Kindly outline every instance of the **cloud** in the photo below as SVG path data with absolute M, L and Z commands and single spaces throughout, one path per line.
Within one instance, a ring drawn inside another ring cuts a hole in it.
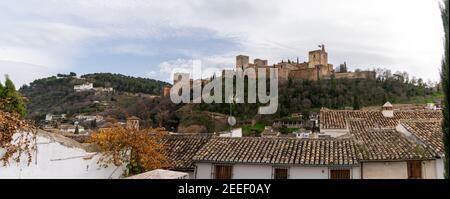
M 174 73 L 188 73 L 193 74 L 191 78 L 196 79 L 203 78 L 203 79 L 212 77 L 214 75 L 221 75 L 222 69 L 229 69 L 233 68 L 234 64 L 234 54 L 232 55 L 225 55 L 205 57 L 197 59 L 180 59 L 165 61 L 158 65 L 159 70 L 153 70 L 147 73 L 152 78 L 158 77 L 165 81 L 169 82 L 173 82 L 173 77 Z M 200 71 L 194 69 L 195 65 L 199 67 Z
M 0 68 L 2 69 L 0 72 L 0 82 L 4 83 L 5 78 L 4 80 L 5 75 L 8 75 L 9 77 L 14 83 L 17 89 L 18 89 L 23 85 L 30 83 L 30 79 L 34 79 L 43 78 L 47 76 L 51 70 L 51 69 L 48 68 L 43 66 L 33 65 L 25 63 L 6 61 L 0 60 Z
M 0 60 L 28 64 L 32 67 L 45 67 L 45 73 L 77 71 L 87 72 L 94 71 L 108 72 L 114 68 L 117 72 L 132 74 L 146 74 L 150 71 L 161 72 L 159 67 L 165 63 L 177 65 L 177 60 L 192 60 L 199 59 L 211 65 L 233 64 L 235 54 L 247 54 L 254 58 L 268 59 L 271 64 L 287 58 L 294 60 L 298 55 L 302 62 L 307 59 L 307 52 L 322 43 L 326 44 L 330 62 L 336 66 L 346 60 L 351 69 L 380 67 L 391 68 L 395 70 L 405 70 L 414 75 L 437 80 L 439 76 L 438 70 L 443 52 L 443 32 L 437 0 L 430 1 L 416 0 L 364 0 L 346 0 L 337 2 L 332 0 L 288 0 L 281 2 L 273 0 L 262 1 L 258 0 L 232 0 L 154 1 L 150 2 L 142 0 L 129 1 L 115 0 L 69 1 L 33 0 L 29 1 L 0 1 L 0 26 L 4 31 L 0 32 Z M 168 76 L 152 74 L 154 78 L 165 79 Z M 113 64 L 119 56 L 121 67 Z M 28 82 L 32 80 L 33 76 L 28 76 Z

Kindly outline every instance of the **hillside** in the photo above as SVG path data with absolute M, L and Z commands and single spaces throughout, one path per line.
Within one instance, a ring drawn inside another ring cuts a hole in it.
M 47 113 L 59 114 L 63 113 L 71 115 L 82 113 L 89 114 L 94 113 L 98 114 L 110 112 L 114 112 L 117 117 L 123 116 L 123 114 L 118 112 L 126 112 L 126 114 L 142 114 L 135 110 L 142 110 L 142 107 L 138 108 L 133 106 L 144 103 L 149 106 L 160 101 L 154 97 L 160 95 L 163 86 L 168 84 L 164 82 L 150 79 L 131 77 L 118 74 L 102 73 L 83 75 L 80 79 L 73 75 L 61 75 L 35 80 L 28 86 L 24 86 L 19 90 L 27 101 L 27 117 L 36 120 L 42 120 Z M 74 85 L 79 85 L 85 83 L 93 83 L 95 87 L 110 87 L 114 88 L 114 92 L 97 92 L 93 91 L 75 92 Z
M 435 103 L 443 98 L 439 85 L 425 83 L 422 79 L 410 78 L 407 73 L 392 73 L 388 70 L 379 69 L 379 73 L 377 79 L 325 79 L 317 81 L 301 80 L 303 79 L 292 80 L 279 84 L 278 112 L 270 117 L 274 118 L 282 118 L 287 117 L 294 113 L 305 113 L 304 115 L 311 111 L 316 111 L 323 107 L 334 109 L 340 109 L 353 108 L 357 103 L 360 108 L 367 106 L 380 106 L 387 101 L 393 103 L 416 104 Z M 231 107 L 233 112 L 239 119 L 251 119 L 255 117 L 258 105 L 254 104 L 238 104 Z M 228 114 L 230 109 L 229 104 L 196 104 L 195 109 L 201 111 L 208 111 Z
M 103 73 L 96 73 L 92 74 L 87 74 L 80 77 L 94 84 L 94 87 L 111 87 L 115 89 L 113 90 L 132 93 L 142 93 L 156 95 L 160 94 L 163 86 L 168 84 L 168 83 L 156 80 L 146 78 L 127 76 L 119 74 Z

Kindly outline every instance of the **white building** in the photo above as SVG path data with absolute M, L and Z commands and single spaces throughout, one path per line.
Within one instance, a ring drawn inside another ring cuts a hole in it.
M 442 179 L 444 170 L 443 167 L 443 148 L 442 131 L 440 123 L 442 119 L 442 112 L 430 110 L 394 110 L 392 104 L 387 103 L 379 110 L 320 110 L 320 132 L 325 135 L 329 135 L 335 138 L 352 138 L 360 144 L 359 148 L 363 156 L 359 159 L 361 163 L 361 169 L 363 172 L 362 178 L 369 179 L 397 179 L 420 178 Z
M 94 121 L 99 122 L 103 121 L 104 117 L 103 119 L 103 116 L 99 115 L 78 115 L 74 117 L 77 118 L 75 119 L 82 121 L 92 121 L 96 120 Z
M 39 131 L 35 143 L 37 147 L 33 154 L 32 162 L 28 166 L 25 159 L 19 163 L 11 162 L 9 166 L 4 167 L 2 164 L 0 167 L 0 179 L 26 179 L 53 178 L 60 179 L 65 178 L 98 179 L 119 178 L 125 170 L 125 167 L 111 165 L 105 168 L 98 164 L 100 155 L 93 144 L 81 144 L 71 139 L 58 134 L 43 131 Z M 0 149 L 0 155 L 5 152 Z
M 45 120 L 48 121 L 52 121 L 57 120 L 66 119 L 66 114 L 55 115 L 53 114 L 46 114 Z
M 86 133 L 86 131 L 84 127 L 80 125 L 76 124 L 77 125 L 67 124 L 62 124 L 59 126 L 59 130 L 66 133 L 75 133 L 77 130 L 78 127 L 78 133 L 82 134 Z
M 283 138 L 265 138 L 259 137 L 230 138 L 214 137 L 201 149 L 194 158 L 196 171 L 194 176 L 198 179 L 331 179 L 359 179 L 361 174 L 356 146 L 352 140 L 333 140 L 311 139 Z
M 189 174 L 184 172 L 175 171 L 159 169 L 155 169 L 157 170 L 154 170 L 131 176 L 126 178 L 127 179 L 189 179 Z
M 87 90 L 92 90 L 94 89 L 93 84 L 94 83 L 84 83 L 86 84 L 76 85 L 75 84 L 74 89 L 76 92 L 89 91 Z
M 226 131 L 218 133 L 219 135 L 219 137 L 242 137 L 242 128 L 235 128 L 237 129 L 233 129 L 230 131 Z
M 106 88 L 102 87 L 97 87 L 93 89 L 97 92 L 112 92 L 115 90 L 111 87 Z
M 308 139 L 286 138 L 228 138 L 216 137 L 211 139 L 193 158 L 195 165 L 195 178 L 200 179 L 409 179 L 413 178 L 430 179 L 438 179 L 442 177 L 440 173 L 442 166 L 432 153 L 424 148 L 412 145 L 403 139 L 396 140 L 395 136 L 391 137 L 387 136 L 394 141 L 385 143 L 385 140 L 371 144 L 363 143 L 353 139 Z M 385 136 L 391 132 L 383 132 L 384 134 L 373 133 L 375 137 Z M 375 145 L 380 150 L 374 149 Z

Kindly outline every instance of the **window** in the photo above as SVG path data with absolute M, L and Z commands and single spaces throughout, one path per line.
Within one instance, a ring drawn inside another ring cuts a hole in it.
M 273 178 L 276 179 L 288 179 L 288 168 L 274 168 L 274 173 Z
M 421 179 L 422 177 L 422 162 L 420 161 L 409 161 L 407 162 L 408 172 L 408 179 Z
M 334 170 L 330 170 L 330 179 L 351 179 L 350 176 L 350 169 L 332 169 Z
M 215 179 L 232 179 L 232 166 L 228 165 L 216 165 L 215 168 Z

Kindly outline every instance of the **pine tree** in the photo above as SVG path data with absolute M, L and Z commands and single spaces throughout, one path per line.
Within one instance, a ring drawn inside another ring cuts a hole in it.
M 22 117 L 25 116 L 26 110 L 22 97 L 18 91 L 16 89 L 14 83 L 10 80 L 8 76 L 6 76 L 6 79 L 4 87 L 0 85 L 0 99 L 6 100 L 6 104 L 4 106 L 4 111 L 9 112 L 14 112 L 19 113 Z
M 445 152 L 445 160 L 444 158 L 445 171 L 444 175 L 447 180 L 449 176 L 449 118 L 449 102 L 448 104 L 449 96 L 448 91 L 449 78 L 448 80 L 449 74 L 449 70 L 448 66 L 449 62 L 449 52 L 450 54 L 449 47 L 449 0 L 444 0 L 444 5 L 441 4 L 441 13 L 445 34 L 445 52 L 444 57 L 442 61 L 441 78 L 442 84 L 442 88 L 444 93 L 443 108 L 443 116 L 444 116 L 442 124 L 443 132 L 443 136 Z

